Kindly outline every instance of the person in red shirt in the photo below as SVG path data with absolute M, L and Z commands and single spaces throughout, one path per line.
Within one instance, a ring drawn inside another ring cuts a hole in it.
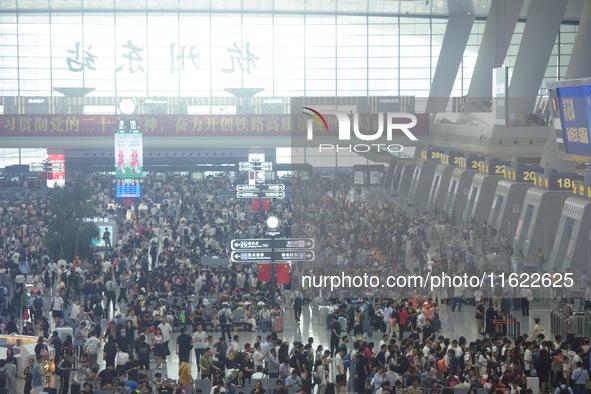
M 398 321 L 399 328 L 399 340 L 403 339 L 404 332 L 406 329 L 408 322 L 407 317 L 408 319 L 408 314 L 406 310 L 403 306 L 399 306 L 399 323 Z
M 75 256 L 77 257 L 73 260 L 72 266 L 73 268 L 77 268 L 77 267 L 81 266 L 82 262 L 82 261 L 79 256 Z

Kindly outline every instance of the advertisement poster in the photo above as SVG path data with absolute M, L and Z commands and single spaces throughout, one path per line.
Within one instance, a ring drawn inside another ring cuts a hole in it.
M 65 186 L 65 154 L 48 154 L 47 161 L 49 165 L 50 163 L 49 170 L 47 173 L 47 188 L 61 187 Z
M 143 148 L 142 133 L 133 133 L 129 134 L 125 133 L 115 133 L 115 168 L 116 178 L 128 179 L 133 178 L 139 178 L 143 177 Z

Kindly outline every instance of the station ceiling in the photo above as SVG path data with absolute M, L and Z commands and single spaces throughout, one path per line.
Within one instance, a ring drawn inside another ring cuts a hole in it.
M 225 13 L 290 13 L 299 14 L 303 13 L 331 15 L 360 15 L 383 16 L 408 15 L 418 17 L 445 17 L 459 12 L 474 13 L 477 18 L 487 18 L 492 0 L 0 0 L 0 11 L 25 12 L 73 12 L 77 11 L 94 12 L 107 12 L 111 11 L 124 12 L 136 11 L 167 12 L 183 11 Z M 563 18 L 565 22 L 579 22 L 584 0 L 568 0 L 568 6 Z M 526 19 L 527 11 L 534 0 L 525 0 L 520 17 Z

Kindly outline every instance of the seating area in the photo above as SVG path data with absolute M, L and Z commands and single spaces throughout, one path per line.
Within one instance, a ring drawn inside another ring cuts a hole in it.
M 269 394 L 273 394 L 275 390 L 276 386 L 277 379 L 273 378 L 265 378 L 261 379 L 254 379 L 246 380 L 245 387 L 236 387 L 235 390 L 236 394 L 242 393 L 246 394 L 251 392 L 255 387 L 257 381 L 261 381 L 261 387 Z M 201 389 L 203 393 L 210 393 L 212 381 L 207 379 L 196 379 L 194 387 L 194 393 L 197 389 Z M 288 394 L 293 394 L 298 392 L 297 388 L 288 388 Z M 464 393 L 456 393 L 459 394 L 466 394 Z

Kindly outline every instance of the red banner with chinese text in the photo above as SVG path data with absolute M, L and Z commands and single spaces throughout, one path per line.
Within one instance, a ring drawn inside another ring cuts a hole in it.
M 144 137 L 195 136 L 299 136 L 305 138 L 307 117 L 303 114 L 251 115 L 138 115 L 134 117 L 138 122 Z M 120 116 L 116 115 L 91 115 L 69 114 L 43 115 L 25 114 L 21 115 L 13 114 L 2 114 L 0 118 L 0 137 L 43 136 L 71 136 L 92 137 L 112 135 L 117 127 Z M 415 136 L 429 135 L 429 114 L 416 114 L 417 120 L 417 125 L 409 129 Z M 379 116 L 375 114 L 360 114 L 359 126 L 364 130 L 375 130 Z M 335 116 L 329 116 L 327 125 L 333 133 L 338 127 Z

